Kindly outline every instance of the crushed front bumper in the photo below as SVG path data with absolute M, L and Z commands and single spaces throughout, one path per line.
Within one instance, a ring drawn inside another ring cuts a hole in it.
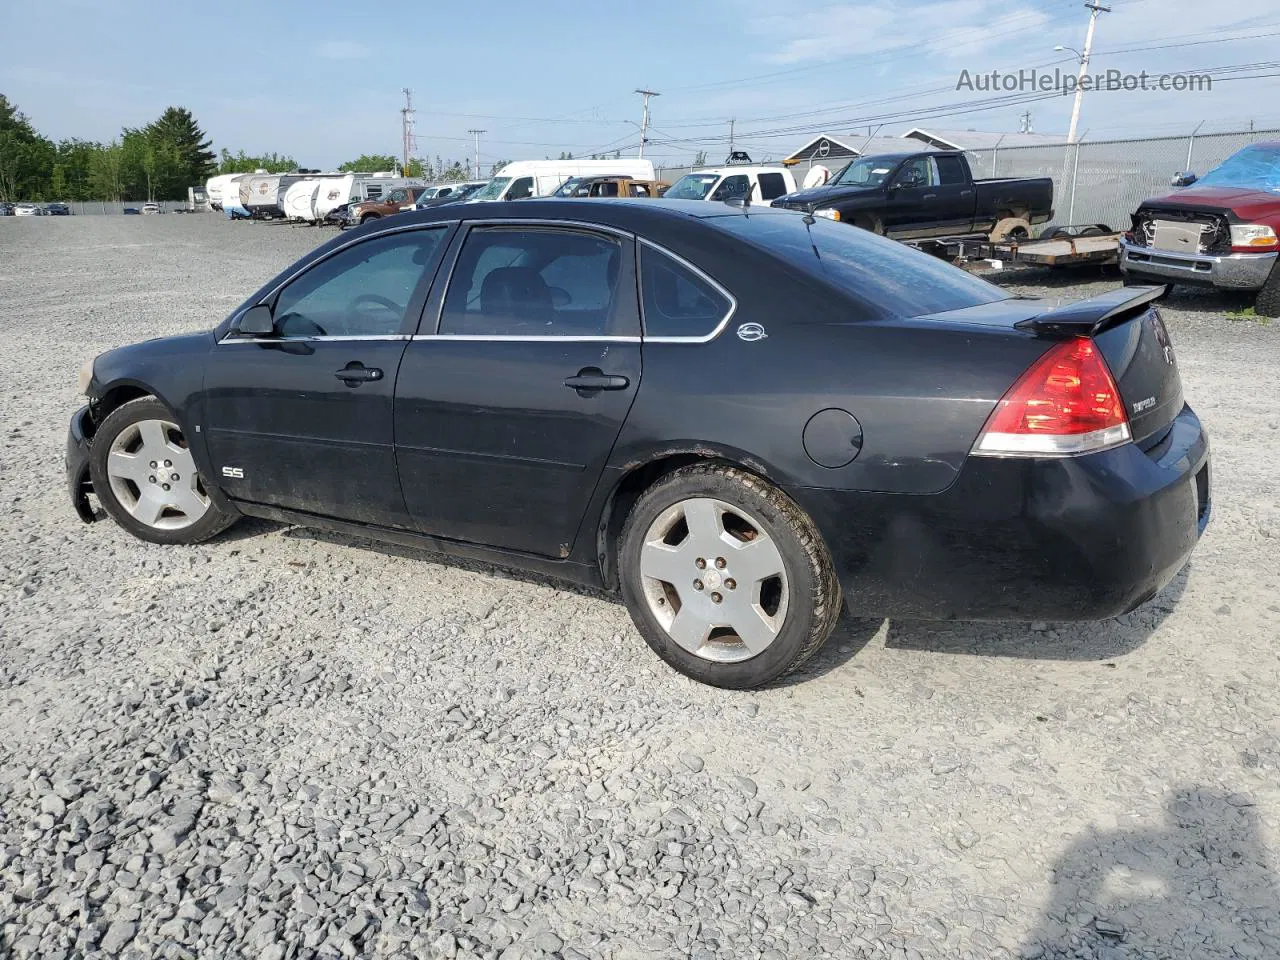
M 1278 256 L 1277 252 L 1217 255 L 1184 253 L 1140 246 L 1122 239 L 1120 267 L 1124 273 L 1143 278 L 1154 278 L 1167 282 L 1192 284 L 1239 290 L 1258 290 L 1265 284 L 1275 266 Z
M 88 406 L 82 407 L 72 416 L 68 432 L 66 453 L 64 462 L 72 505 L 80 519 L 88 524 L 99 518 L 88 497 L 93 491 L 89 471 L 90 446 L 93 428 Z

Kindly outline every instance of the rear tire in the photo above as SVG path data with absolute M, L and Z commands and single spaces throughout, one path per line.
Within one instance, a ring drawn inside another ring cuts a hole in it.
M 234 523 L 237 515 L 225 512 L 209 494 L 207 483 L 197 470 L 188 445 L 175 417 L 162 402 L 150 396 L 125 403 L 104 419 L 91 443 L 89 466 L 94 491 L 105 510 L 119 526 L 140 539 L 164 545 L 192 544 L 206 541 Z
M 1266 282 L 1259 292 L 1255 304 L 1255 313 L 1259 316 L 1271 318 L 1280 317 L 1280 261 L 1273 268 Z
M 999 219 L 988 237 L 993 242 L 1000 242 L 1008 240 L 1023 241 L 1029 239 L 1031 235 L 1029 222 L 1025 218 L 1017 217 L 1007 217 Z
M 825 643 L 840 616 L 841 591 L 828 551 L 811 519 L 785 493 L 751 473 L 725 465 L 700 464 L 676 470 L 645 492 L 631 509 L 620 539 L 618 565 L 623 596 L 635 624 L 650 647 L 673 668 L 698 682 L 729 689 L 747 689 L 774 681 L 799 667 Z

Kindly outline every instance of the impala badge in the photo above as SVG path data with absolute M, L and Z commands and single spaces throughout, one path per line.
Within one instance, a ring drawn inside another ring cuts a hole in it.
M 742 340 L 746 342 L 754 342 L 765 338 L 768 336 L 763 326 L 759 323 L 751 322 L 740 325 L 737 329 L 737 336 Z

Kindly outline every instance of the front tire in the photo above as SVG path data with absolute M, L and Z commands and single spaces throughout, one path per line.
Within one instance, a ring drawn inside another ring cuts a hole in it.
M 361 217 L 360 221 L 360 225 L 363 225 L 373 220 L 380 219 L 380 214 L 366 214 Z
M 105 510 L 122 528 L 142 540 L 165 545 L 201 543 L 226 529 L 237 518 L 219 507 L 197 469 L 188 444 L 174 416 L 159 400 L 148 396 L 123 404 L 105 419 L 92 440 L 89 463 L 93 489 Z
M 631 510 L 621 536 L 618 561 L 623 597 L 635 624 L 650 647 L 673 668 L 698 682 L 729 689 L 747 689 L 774 681 L 799 667 L 825 643 L 840 616 L 840 589 L 829 554 L 812 520 L 783 492 L 747 471 L 723 465 L 696 465 L 675 471 L 644 493 Z
M 1271 318 L 1280 317 L 1280 261 L 1273 268 L 1266 282 L 1259 292 L 1255 304 L 1255 313 L 1259 316 Z

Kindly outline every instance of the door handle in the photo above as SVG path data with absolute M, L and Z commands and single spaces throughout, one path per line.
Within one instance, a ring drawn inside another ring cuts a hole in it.
M 335 372 L 335 377 L 343 381 L 349 386 L 355 386 L 360 383 L 381 380 L 384 372 L 378 368 L 365 368 L 358 360 Z
M 936 199 L 937 194 L 932 193 L 923 195 L 922 199 L 927 200 Z
M 604 374 L 599 368 L 589 367 L 581 370 L 575 375 L 564 380 L 564 386 L 577 390 L 580 396 L 587 396 L 602 390 L 623 390 L 629 386 L 629 379 L 624 376 Z
M 965 190 L 961 192 L 960 196 L 965 197 L 973 196 L 974 192 L 973 190 Z

